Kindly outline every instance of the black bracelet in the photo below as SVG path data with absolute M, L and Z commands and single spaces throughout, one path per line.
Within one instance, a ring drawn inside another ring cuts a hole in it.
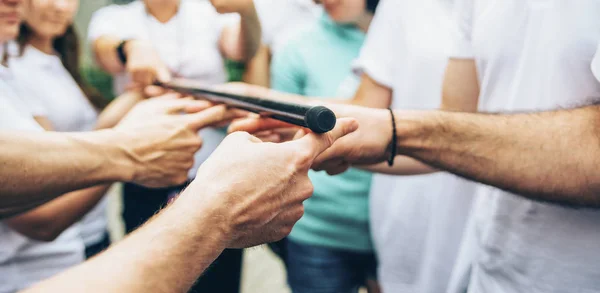
M 126 65 L 127 61 L 127 56 L 125 52 L 125 48 L 124 48 L 126 44 L 129 40 L 122 40 L 116 48 L 116 51 L 119 59 L 122 64 L 122 65 Z
M 397 147 L 397 133 L 395 117 L 393 110 L 390 108 L 387 109 L 390 111 L 391 117 L 393 133 L 392 131 L 391 150 L 390 158 L 388 160 L 388 166 L 393 166 L 395 157 L 396 157 Z

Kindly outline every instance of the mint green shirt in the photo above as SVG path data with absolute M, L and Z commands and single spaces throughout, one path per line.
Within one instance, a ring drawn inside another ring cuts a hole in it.
M 356 27 L 336 24 L 325 13 L 318 22 L 290 40 L 286 46 L 274 56 L 271 66 L 271 79 L 273 88 L 280 91 L 314 97 L 333 98 L 352 98 L 361 80 L 352 73 L 352 63 L 358 56 L 366 35 Z M 371 238 L 369 229 L 368 196 L 370 188 L 371 174 L 361 170 L 351 169 L 341 175 L 330 176 L 323 172 L 310 172 L 309 176 L 314 186 L 314 196 L 305 202 L 305 214 L 293 229 L 290 236 L 292 240 L 304 243 L 363 252 L 372 250 Z

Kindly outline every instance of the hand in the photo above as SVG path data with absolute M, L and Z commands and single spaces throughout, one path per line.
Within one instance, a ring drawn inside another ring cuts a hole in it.
M 335 104 L 329 104 L 328 107 L 335 112 L 337 117 L 351 117 L 356 119 L 360 126 L 359 130 L 339 140 L 329 149 L 315 159 L 313 169 L 318 170 L 325 170 L 331 174 L 337 174 L 343 172 L 351 165 L 373 164 L 383 162 L 388 158 L 389 152 L 388 148 L 391 142 L 392 132 L 391 119 L 389 110 L 368 108 L 349 105 Z M 280 129 L 290 128 L 291 124 L 267 118 L 247 118 L 234 121 L 230 126 L 229 131 L 246 131 L 252 133 L 260 133 L 273 139 L 278 138 L 282 141 L 289 140 L 291 136 L 287 136 L 277 135 Z
M 253 0 L 210 0 L 211 4 L 214 6 L 218 13 L 224 14 L 225 13 L 238 13 L 242 14 L 247 13 L 255 9 Z
M 211 103 L 186 99 L 176 99 L 177 95 L 171 95 L 142 101 L 133 108 L 113 130 L 120 134 L 119 148 L 124 151 L 134 170 L 131 181 L 149 187 L 161 187 L 182 184 L 187 180 L 187 174 L 194 162 L 193 158 L 194 154 L 202 146 L 202 140 L 197 133 L 200 129 L 232 118 L 230 112 L 223 106 L 210 107 Z
M 221 229 L 226 236 L 226 246 L 235 248 L 248 247 L 278 240 L 289 234 L 293 226 L 303 214 L 303 201 L 311 197 L 313 189 L 308 176 L 308 171 L 314 159 L 340 138 L 357 129 L 357 123 L 352 119 L 340 119 L 335 129 L 328 133 L 319 135 L 312 133 L 293 141 L 279 144 L 267 143 L 245 132 L 237 132 L 228 136 L 201 167 L 198 171 L 197 176 L 183 196 L 196 200 L 196 204 L 211 206 L 216 217 L 215 225 L 221 224 Z M 207 195 L 195 197 L 191 194 Z
M 131 40 L 126 43 L 125 50 L 128 58 L 126 66 L 126 70 L 130 75 L 136 86 L 140 86 L 142 87 L 153 84 L 157 80 L 163 82 L 168 82 L 171 78 L 171 74 L 167 66 L 163 62 L 158 54 L 151 44 L 147 42 L 139 40 Z

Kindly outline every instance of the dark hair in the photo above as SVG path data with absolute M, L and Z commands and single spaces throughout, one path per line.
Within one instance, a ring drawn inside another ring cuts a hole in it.
M 366 0 L 366 2 L 367 10 L 368 10 L 373 13 L 375 13 L 375 11 L 378 5 L 379 1 L 380 0 Z
M 63 65 L 67 70 L 93 106 L 98 110 L 100 110 L 107 106 L 108 102 L 99 92 L 86 83 L 80 71 L 80 45 L 78 36 L 73 25 L 71 24 L 63 35 L 55 39 L 53 45 L 54 50 L 58 53 Z M 22 55 L 26 47 L 33 35 L 33 30 L 24 21 L 21 25 L 19 35 L 17 39 L 20 55 Z

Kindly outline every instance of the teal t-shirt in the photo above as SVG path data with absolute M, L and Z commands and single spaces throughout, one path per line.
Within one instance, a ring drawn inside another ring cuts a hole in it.
M 286 46 L 274 56 L 271 66 L 271 78 L 272 86 L 275 90 L 313 97 L 332 98 L 352 98 L 361 80 L 352 73 L 352 63 L 358 56 L 366 35 L 354 26 L 336 24 L 325 14 L 318 22 L 290 40 Z M 360 170 L 351 169 L 341 175 L 330 176 L 324 172 L 312 172 L 308 174 L 314 186 L 314 196 L 305 202 L 305 214 L 295 226 L 289 236 L 292 240 L 304 243 L 356 251 L 372 251 L 372 245 L 369 226 L 368 201 L 371 179 L 371 173 Z

